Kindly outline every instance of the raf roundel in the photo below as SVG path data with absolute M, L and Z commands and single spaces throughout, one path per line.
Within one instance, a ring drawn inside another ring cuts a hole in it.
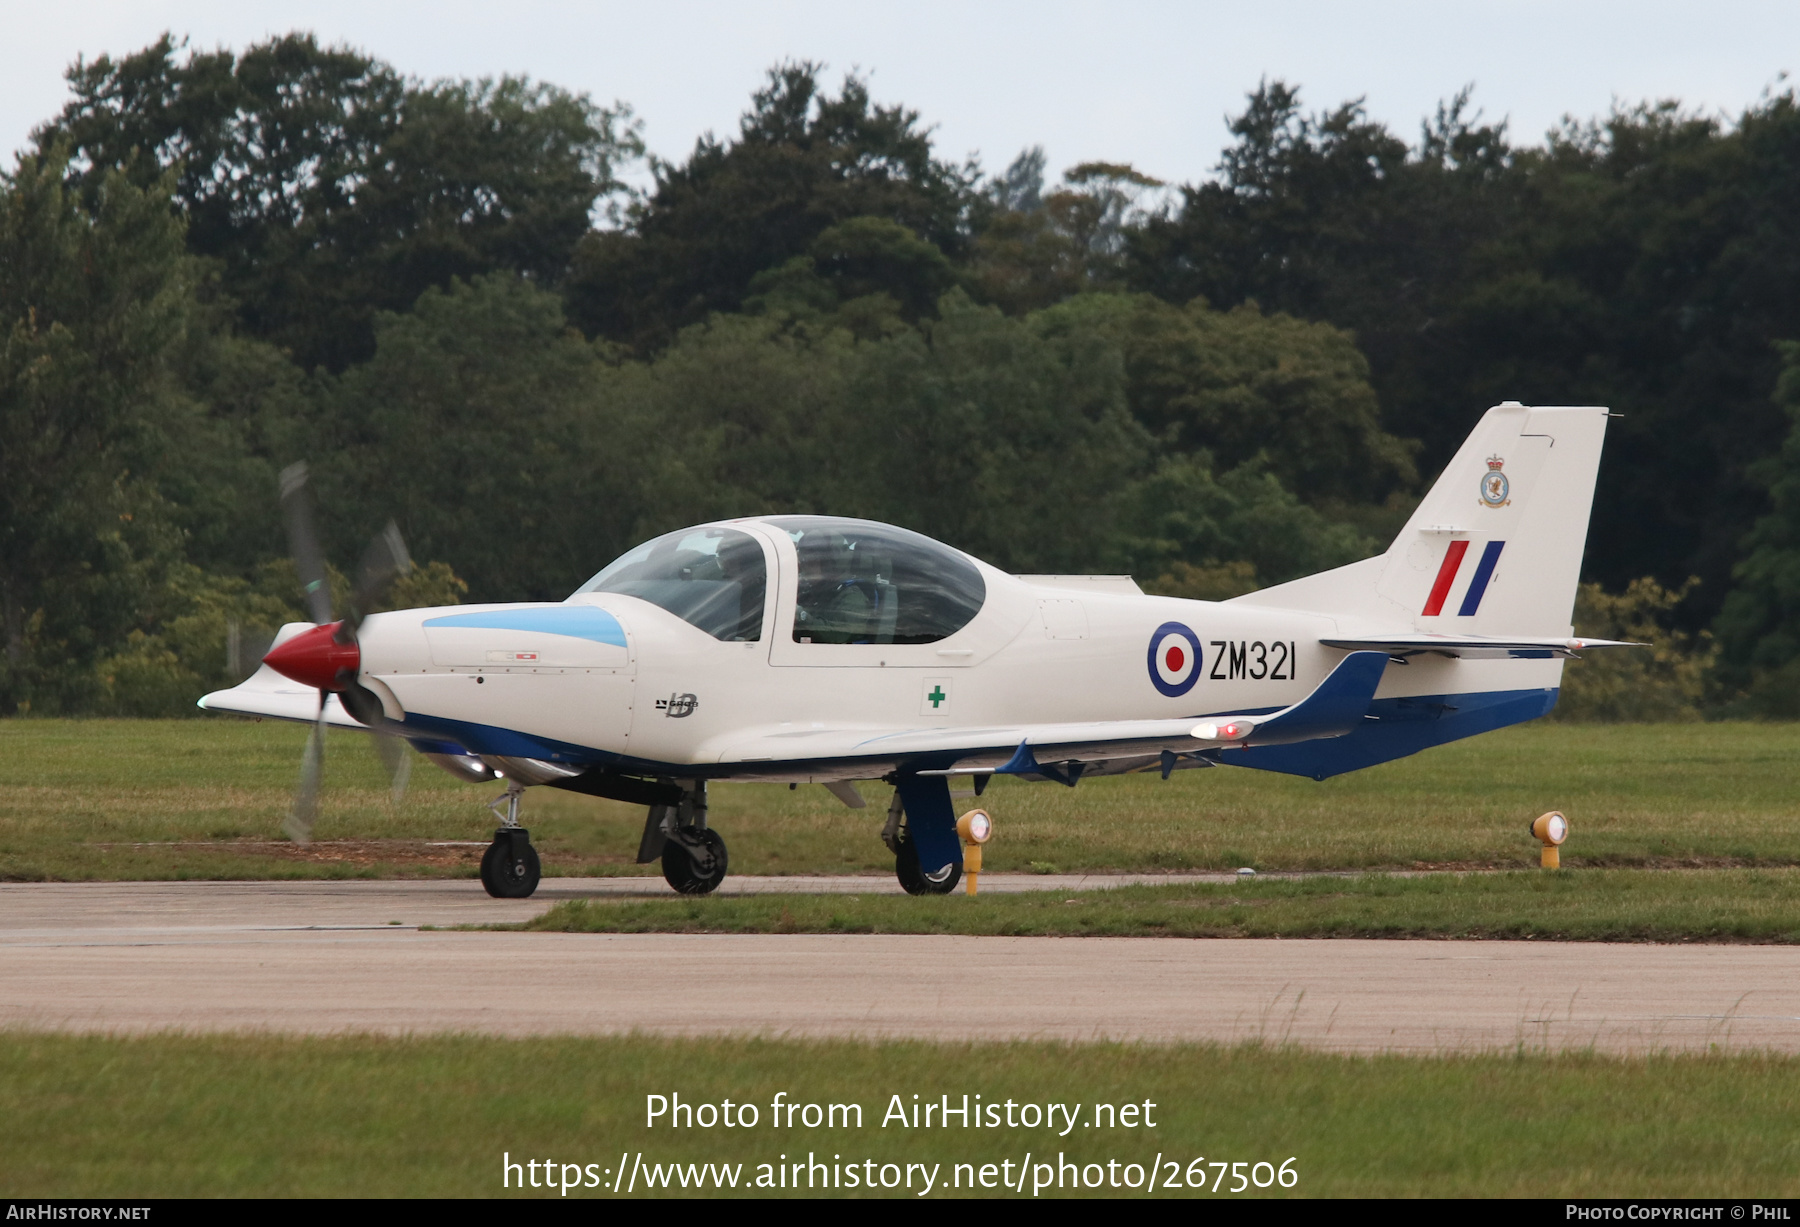
M 1150 640 L 1147 662 L 1151 682 L 1160 693 L 1168 697 L 1179 697 L 1189 692 L 1200 677 L 1202 656 L 1200 640 L 1190 628 L 1178 622 L 1167 622 L 1157 628 Z

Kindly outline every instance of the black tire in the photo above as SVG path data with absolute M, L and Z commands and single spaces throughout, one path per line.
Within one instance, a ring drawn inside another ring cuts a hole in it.
M 728 854 L 725 842 L 717 832 L 709 828 L 695 834 L 705 845 L 711 861 L 710 867 L 703 873 L 697 865 L 694 856 L 676 839 L 671 838 L 665 844 L 661 860 L 663 875 L 670 886 L 681 895 L 707 895 L 718 887 L 728 873 Z
M 536 891 L 541 878 L 541 863 L 536 849 L 526 841 L 502 836 L 491 844 L 482 857 L 480 875 L 486 892 L 496 898 L 528 898 Z
M 956 888 L 961 876 L 961 864 L 950 865 L 940 881 L 931 880 L 921 869 L 916 847 L 910 838 L 901 837 L 896 853 L 896 875 L 904 890 L 910 895 L 949 894 Z

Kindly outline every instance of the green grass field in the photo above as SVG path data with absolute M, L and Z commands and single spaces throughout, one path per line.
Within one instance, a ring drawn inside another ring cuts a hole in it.
M 1001 936 L 1499 938 L 1598 941 L 1800 942 L 1800 870 L 1698 870 L 1675 873 L 1626 869 L 1549 873 L 1530 871 L 1407 878 L 1367 875 L 1209 885 L 1137 886 L 1074 894 L 1061 891 L 919 898 L 884 895 L 784 895 L 563 902 L 520 929 L 551 932 L 946 933 Z
M 1077 788 L 999 780 L 981 800 L 997 820 L 987 870 L 1060 872 L 1256 868 L 1298 870 L 1529 866 L 1537 855 L 1525 825 L 1544 809 L 1562 808 L 1573 824 L 1563 863 L 1572 868 L 1647 866 L 1800 866 L 1800 725 L 1724 723 L 1635 726 L 1529 725 L 1483 736 L 1323 783 L 1233 768 L 1090 781 Z M 420 761 L 407 800 L 394 807 L 366 738 L 350 732 L 332 734 L 318 844 L 302 851 L 279 835 L 306 732 L 300 726 L 207 718 L 187 721 L 0 721 L 0 880 L 474 875 L 479 848 L 431 848 L 436 841 L 484 841 L 495 823 L 483 805 L 498 789 L 459 783 Z M 817 786 L 724 785 L 714 788 L 712 819 L 729 841 L 734 873 L 888 873 L 892 862 L 877 838 L 889 789 L 866 785 L 869 809 L 849 811 Z M 539 787 L 527 795 L 525 814 L 550 875 L 655 874 L 632 863 L 643 816 L 636 808 Z
M 971 1168 L 1062 1152 L 1079 1164 L 1152 1160 L 1294 1163 L 1300 1183 L 1241 1195 L 1800 1196 L 1800 1057 L 1720 1054 L 1629 1059 L 1522 1051 L 1475 1056 L 1355 1058 L 1266 1047 L 865 1044 L 754 1040 L 155 1036 L 131 1039 L 0 1032 L 0 1110 L 25 1123 L 0 1144 L 0 1189 L 6 1196 L 501 1195 L 501 1155 L 574 1164 L 739 1163 L 744 1185 L 781 1155 Z M 988 871 L 1496 868 L 1520 871 L 1404 878 L 1373 874 L 1097 892 L 912 899 L 870 895 L 604 901 L 557 907 L 533 927 L 566 930 L 1542 937 L 1619 940 L 1793 941 L 1800 937 L 1800 725 L 1717 725 L 1517 728 L 1323 784 L 1229 769 L 1061 786 L 998 782 L 982 800 L 997 818 Z M 464 786 L 421 765 L 407 800 L 392 806 L 370 749 L 354 734 L 333 735 L 320 842 L 300 850 L 279 837 L 305 730 L 269 722 L 0 721 L 0 876 L 11 880 L 473 875 L 477 848 L 433 846 L 488 837 L 490 786 Z M 741 785 L 716 788 L 712 818 L 730 841 L 736 873 L 892 872 L 876 836 L 888 790 L 868 787 L 869 810 L 849 812 L 820 789 Z M 878 1127 L 886 1097 L 969 1093 L 1021 1102 L 1157 1102 L 1155 1129 L 915 1131 Z M 631 874 L 641 815 L 632 808 L 536 788 L 526 812 L 550 874 Z M 861 1102 L 864 1129 L 650 1131 L 641 1124 L 645 1095 L 675 1091 L 688 1100 Z M 1546 808 L 1563 808 L 1574 824 L 1561 873 L 1538 873 L 1526 822 Z M 1106 1186 L 1084 1194 L 1144 1195 Z
M 502 1158 L 584 1166 L 605 1182 L 620 1162 L 742 1164 L 738 1195 L 753 1194 L 758 1165 L 817 1156 L 826 1162 L 937 1165 L 939 1184 L 992 1163 L 1117 1163 L 1113 1176 L 1140 1181 L 1158 1153 L 1185 1178 L 1194 1159 L 1241 1164 L 1264 1181 L 1290 1156 L 1299 1182 L 1236 1196 L 1794 1197 L 1800 1194 L 1800 1059 L 1762 1055 L 1613 1058 L 1512 1053 L 1434 1058 L 1344 1057 L 1270 1047 L 805 1042 L 770 1040 L 189 1037 L 102 1038 L 0 1033 L 0 1112 L 29 1126 L 9 1131 L 0 1168 L 0 1194 L 11 1197 L 348 1196 L 502 1196 Z M 1093 1128 L 1085 1105 L 1074 1128 L 913 1129 L 880 1123 L 893 1094 L 904 1103 L 981 1095 L 986 1103 L 1153 1104 L 1154 1128 Z M 688 1103 L 757 1103 L 757 1128 L 645 1128 L 646 1095 L 676 1092 Z M 861 1104 L 862 1128 L 770 1128 L 775 1092 L 801 1102 Z M 1183 1187 L 1173 1195 L 1228 1198 L 1236 1180 L 1203 1164 L 1207 1192 Z M 1103 1186 L 1083 1195 L 1144 1196 L 1144 1192 Z M 562 1197 L 558 1190 L 528 1189 L 512 1195 Z M 612 1196 L 603 1186 L 569 1196 Z

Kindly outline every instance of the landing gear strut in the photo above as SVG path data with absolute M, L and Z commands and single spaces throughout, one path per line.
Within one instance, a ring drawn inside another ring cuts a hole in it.
M 909 895 L 950 894 L 961 879 L 961 865 L 955 864 L 947 865 L 935 875 L 928 875 L 922 870 L 917 849 L 904 823 L 904 808 L 900 793 L 896 790 L 890 805 L 887 823 L 881 833 L 882 840 L 895 855 L 897 880 Z
M 482 856 L 480 875 L 484 887 L 491 896 L 498 898 L 526 898 L 535 893 L 541 878 L 541 866 L 538 854 L 529 842 L 528 831 L 518 824 L 518 813 L 524 786 L 515 780 L 508 782 L 507 792 L 489 806 L 501 821 L 493 842 Z
M 707 793 L 705 780 L 683 783 L 683 798 L 678 805 L 653 805 L 649 809 L 637 859 L 640 865 L 660 858 L 664 878 L 673 889 L 684 895 L 707 895 L 717 888 L 728 872 L 728 853 L 724 839 L 707 825 Z

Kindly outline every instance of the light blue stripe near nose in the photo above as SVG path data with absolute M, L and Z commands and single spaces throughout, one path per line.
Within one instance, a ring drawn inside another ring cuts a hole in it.
M 443 616 L 426 620 L 423 625 L 428 628 L 491 629 L 553 634 L 584 639 L 621 647 L 627 646 L 624 631 L 618 620 L 605 610 L 585 605 L 502 609 Z

